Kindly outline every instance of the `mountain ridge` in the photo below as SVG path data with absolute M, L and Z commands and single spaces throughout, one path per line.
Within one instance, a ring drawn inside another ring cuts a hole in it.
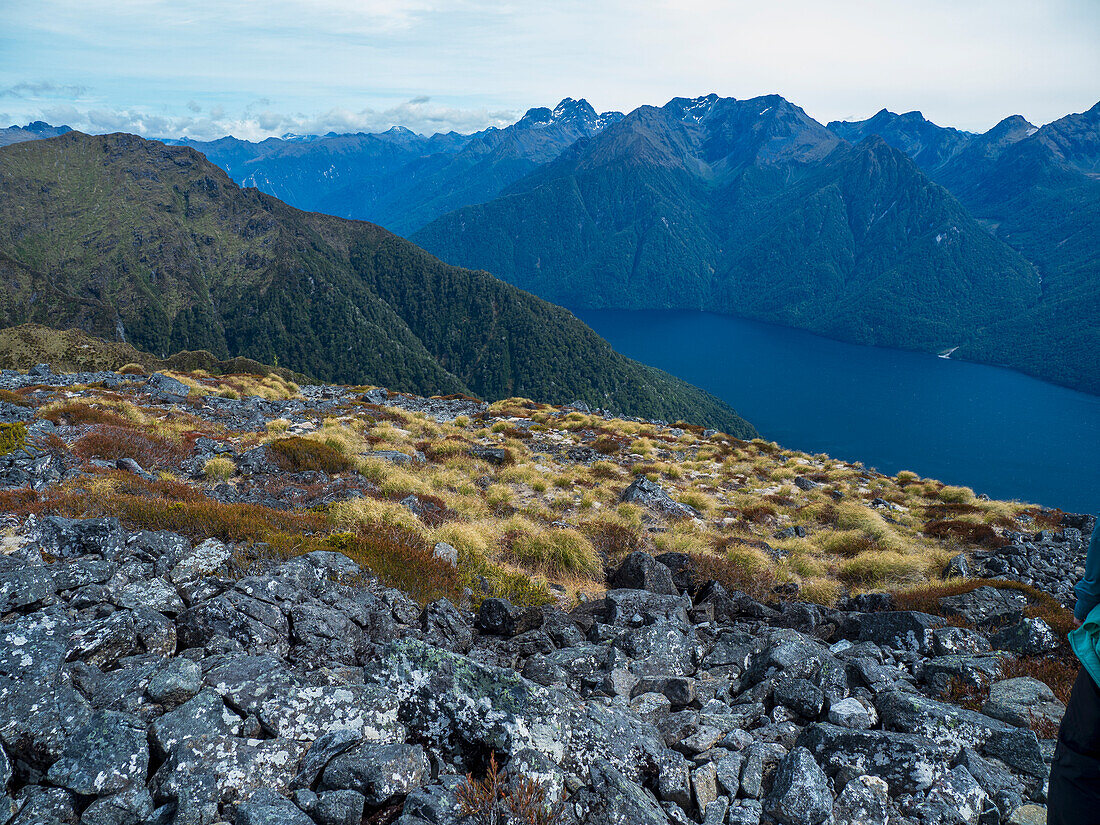
M 182 349 L 207 349 L 219 358 L 241 354 L 265 363 L 278 363 L 324 380 L 341 379 L 437 393 L 468 392 L 490 398 L 524 395 L 646 413 L 653 417 L 695 417 L 749 434 L 752 428 L 716 398 L 660 372 L 625 359 L 569 313 L 485 274 L 451 267 L 376 225 L 300 211 L 254 189 L 243 189 L 191 147 L 173 147 L 127 135 L 91 137 L 74 132 L 51 140 L 17 144 L 0 151 L 0 275 L 11 287 L 0 296 L 0 325 L 11 326 L 30 321 L 79 327 L 106 339 L 127 340 L 158 356 Z

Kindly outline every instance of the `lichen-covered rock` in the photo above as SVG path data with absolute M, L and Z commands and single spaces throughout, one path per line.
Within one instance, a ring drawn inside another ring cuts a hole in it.
M 405 739 L 406 729 L 398 720 L 398 698 L 391 692 L 374 685 L 325 685 L 323 686 L 278 688 L 259 705 L 258 716 L 265 728 L 276 735 L 303 742 L 313 742 L 323 735 L 342 730 L 351 731 L 361 739 L 374 743 L 399 743 Z
M 870 774 L 886 781 L 893 793 L 915 793 L 927 790 L 948 768 L 949 761 L 956 751 L 927 737 L 914 734 L 877 730 L 851 730 L 826 723 L 817 723 L 809 727 L 798 737 L 797 744 L 810 751 L 830 776 L 843 772 L 849 775 Z
M 894 688 L 880 693 L 875 699 L 884 727 L 894 731 L 913 733 L 926 736 L 956 751 L 964 745 L 979 747 L 995 733 L 1009 731 L 1012 726 L 991 717 L 954 705 L 925 697 L 918 693 Z
M 889 789 L 886 782 L 875 776 L 862 775 L 850 779 L 844 786 L 833 807 L 833 817 L 834 825 L 887 825 L 889 818 Z
M 231 548 L 216 539 L 207 539 L 180 557 L 168 576 L 173 584 L 183 584 L 205 575 L 210 575 L 218 571 L 221 567 L 231 556 Z
M 671 570 L 646 552 L 636 551 L 627 556 L 609 578 L 609 585 L 615 588 L 642 590 L 660 594 L 677 595 L 678 591 L 673 581 Z
M 370 805 L 379 806 L 396 796 L 403 796 L 413 789 L 421 786 L 430 775 L 430 768 L 423 746 L 400 743 L 388 744 L 364 742 L 333 758 L 324 769 L 318 786 L 323 790 L 352 790 L 362 794 Z
M 369 680 L 392 691 L 400 703 L 399 719 L 418 733 L 418 738 L 449 754 L 473 744 L 508 756 L 528 748 L 542 752 L 571 774 L 584 775 L 596 759 L 605 759 L 632 780 L 647 775 L 675 774 L 681 769 L 683 758 L 667 749 L 655 730 L 624 708 L 582 702 L 567 692 L 534 684 L 510 670 L 485 665 L 409 638 L 391 644 L 369 672 Z
M 267 740 L 244 739 L 224 734 L 208 734 L 182 740 L 171 750 L 168 758 L 153 777 L 159 795 L 176 799 L 192 782 L 195 775 L 211 774 L 219 797 L 224 802 L 236 799 L 248 799 L 261 788 L 283 795 L 289 790 L 306 747 L 301 743 L 280 738 Z
M 1001 629 L 991 636 L 990 641 L 997 649 L 1010 651 L 1026 655 L 1038 655 L 1051 652 L 1059 646 L 1060 640 L 1049 625 L 1042 618 L 1024 618 Z
M 139 719 L 111 711 L 96 714 L 67 740 L 65 748 L 60 757 L 49 769 L 48 778 L 51 783 L 85 796 L 93 795 L 97 796 L 119 792 L 133 785 L 144 785 L 149 768 L 149 749 L 146 741 L 145 726 Z
M 764 800 L 764 810 L 783 825 L 818 825 L 829 818 L 833 807 L 833 799 L 828 787 L 827 778 L 808 750 L 803 747 L 796 747 L 779 763 L 772 787 Z
M 982 708 L 983 713 L 989 716 L 1020 727 L 1030 726 L 1034 721 L 1042 720 L 1055 727 L 1060 724 L 1066 709 L 1046 684 L 1030 677 L 1018 677 L 997 682 L 991 685 L 988 699 Z
M 165 714 L 151 724 L 149 731 L 149 739 L 160 755 L 169 754 L 179 743 L 204 735 L 216 733 L 234 735 L 240 731 L 241 717 L 226 707 L 216 690 L 204 690 L 174 710 Z

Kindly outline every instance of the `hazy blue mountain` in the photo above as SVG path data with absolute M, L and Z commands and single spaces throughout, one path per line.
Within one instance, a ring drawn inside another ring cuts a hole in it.
M 15 143 L 54 137 L 72 131 L 70 127 L 64 125 L 56 127 L 41 121 L 34 121 L 22 127 L 15 125 L 5 128 L 0 128 L 0 146 L 9 145 Z
M 486 269 L 549 300 L 581 308 L 691 308 L 715 310 L 793 325 L 858 342 L 930 350 L 970 346 L 986 327 L 1039 302 L 1039 280 L 1032 265 L 981 226 L 951 194 L 928 178 L 906 155 L 874 136 L 852 145 L 776 94 L 744 101 L 711 97 L 673 100 L 664 107 L 641 107 L 590 139 L 580 140 L 561 156 L 505 190 L 497 200 L 448 213 L 412 236 L 416 242 L 451 262 Z

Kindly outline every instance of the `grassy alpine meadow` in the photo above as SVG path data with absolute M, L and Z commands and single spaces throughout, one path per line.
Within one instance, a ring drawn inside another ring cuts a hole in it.
M 242 565 L 319 549 L 340 549 L 387 582 L 421 598 L 504 595 L 521 604 L 576 603 L 605 589 L 605 571 L 634 550 L 689 554 L 702 575 L 765 599 L 776 589 L 828 606 L 845 594 L 884 589 L 907 593 L 940 585 L 949 558 L 1002 543 L 1004 532 L 1054 524 L 1058 515 L 1024 503 L 996 501 L 907 472 L 892 476 L 824 455 L 808 455 L 759 439 L 748 441 L 701 427 L 622 419 L 513 398 L 452 418 L 360 401 L 364 387 L 343 391 L 324 414 L 271 415 L 264 428 L 235 429 L 232 419 L 215 420 L 205 403 L 243 397 L 288 401 L 301 398 L 299 386 L 279 376 L 218 375 L 198 371 L 170 373 L 189 387 L 187 402 L 168 408 L 131 389 L 93 386 L 25 388 L 4 398 L 58 427 L 36 445 L 78 472 L 57 486 L 0 492 L 0 511 L 78 516 L 111 515 L 135 528 L 176 530 L 197 540 L 212 536 L 235 543 Z M 622 499 L 623 490 L 642 475 L 697 515 L 673 519 Z M 268 475 L 249 474 L 244 456 L 260 447 L 269 465 Z M 14 425 L 0 433 L 0 450 L 20 448 L 24 430 Z M 219 454 L 199 461 L 196 441 L 204 437 L 220 444 Z M 136 460 L 148 478 L 114 468 L 120 459 Z M 457 567 L 437 557 L 441 542 L 456 550 Z M 315 492 L 338 484 L 342 494 L 320 502 Z M 248 498 L 262 481 L 263 500 Z M 135 388 L 146 375 L 134 372 Z

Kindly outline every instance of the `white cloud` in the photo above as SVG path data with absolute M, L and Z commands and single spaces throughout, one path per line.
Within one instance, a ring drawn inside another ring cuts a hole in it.
M 73 99 L 85 97 L 90 90 L 85 86 L 74 84 L 65 85 L 42 80 L 24 80 L 4 88 L 0 88 L 0 98 L 6 97 L 28 99 L 59 98 Z
M 386 109 L 365 108 L 355 111 L 337 108 L 315 115 L 287 114 L 272 110 L 249 107 L 235 116 L 228 116 L 221 107 L 212 107 L 205 117 L 199 113 L 167 115 L 134 109 L 80 108 L 70 105 L 57 105 L 44 108 L 40 117 L 52 123 L 68 125 L 77 130 L 93 133 L 128 132 L 150 137 L 212 140 L 229 135 L 250 140 L 260 140 L 273 135 L 378 132 L 394 126 L 402 126 L 424 134 L 453 131 L 468 133 L 491 126 L 502 127 L 515 121 L 521 113 L 509 110 L 465 109 L 432 104 L 430 98 L 419 97 Z

